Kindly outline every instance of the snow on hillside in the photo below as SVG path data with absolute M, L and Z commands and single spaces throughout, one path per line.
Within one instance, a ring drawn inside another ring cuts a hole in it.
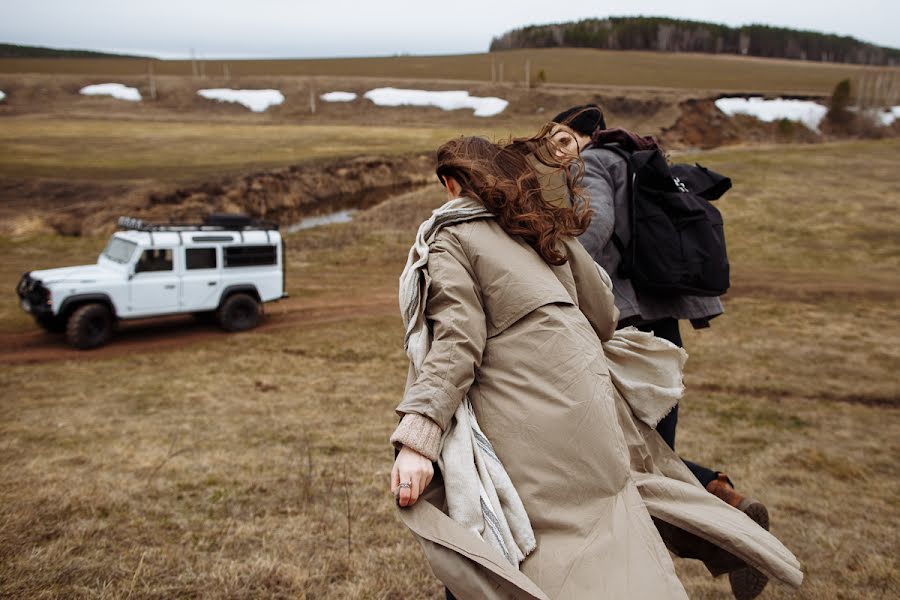
M 729 116 L 740 114 L 752 116 L 762 121 L 769 122 L 784 119 L 801 122 L 813 131 L 818 131 L 819 126 L 827 111 L 825 106 L 812 101 L 785 99 L 780 98 L 769 100 L 757 97 L 749 98 L 721 98 L 715 101 L 715 105 L 724 113 Z
M 349 102 L 354 100 L 357 98 L 357 94 L 349 92 L 337 91 L 321 94 L 320 99 L 326 102 Z
M 89 96 L 98 95 L 107 95 L 117 99 L 135 102 L 141 101 L 141 95 L 137 88 L 129 87 L 119 83 L 105 83 L 86 86 L 80 89 L 80 94 Z
M 900 106 L 893 106 L 893 107 L 879 111 L 878 118 L 880 123 L 885 126 L 890 126 L 898 119 L 900 119 Z
M 284 102 L 284 95 L 278 90 L 268 89 L 256 90 L 218 88 L 214 89 L 200 89 L 197 94 L 207 99 L 223 102 L 228 102 L 241 104 L 254 112 L 263 112 L 271 106 L 277 106 Z
M 435 106 L 445 110 L 454 110 L 466 108 L 473 109 L 475 116 L 484 117 L 493 116 L 502 112 L 508 105 L 508 101 L 495 97 L 471 97 L 467 91 L 430 91 L 410 89 L 389 88 L 376 88 L 365 93 L 364 97 L 381 106 Z

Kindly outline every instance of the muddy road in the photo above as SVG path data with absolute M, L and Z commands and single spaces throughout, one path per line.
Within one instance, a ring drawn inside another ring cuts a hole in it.
M 366 317 L 397 316 L 399 311 L 396 293 L 376 291 L 365 298 L 337 301 L 332 298 L 303 299 L 289 298 L 266 306 L 264 315 L 258 327 L 246 333 L 228 334 L 213 324 L 202 323 L 190 315 L 175 316 L 120 323 L 118 330 L 109 344 L 95 350 L 81 351 L 68 346 L 63 335 L 47 333 L 35 325 L 31 331 L 0 334 L 0 365 L 37 364 L 68 360 L 107 360 L 135 354 L 145 354 L 168 350 L 179 350 L 198 343 L 213 341 L 233 343 L 245 336 L 251 336 L 259 333 Z

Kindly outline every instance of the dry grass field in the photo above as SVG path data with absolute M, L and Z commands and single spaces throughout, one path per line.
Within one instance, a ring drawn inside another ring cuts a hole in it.
M 444 141 L 461 133 L 458 129 L 443 128 L 334 125 L 272 125 L 241 123 L 172 123 L 137 120 L 66 119 L 60 116 L 55 118 L 19 118 L 6 120 L 0 131 L 0 177 L 17 178 L 64 178 L 70 180 L 133 180 L 186 181 L 299 163 L 310 160 L 358 155 L 380 155 L 431 151 Z
M 203 74 L 211 78 L 221 78 L 227 72 L 233 78 L 265 76 L 287 76 L 370 77 L 425 80 L 492 81 L 492 61 L 497 79 L 503 64 L 503 83 L 524 83 L 526 62 L 530 63 L 532 82 L 542 69 L 549 84 L 568 84 L 810 94 L 829 94 L 837 81 L 864 72 L 870 68 L 853 65 L 741 57 L 730 55 L 685 54 L 629 51 L 625 52 L 566 48 L 562 49 L 535 49 L 464 55 L 432 56 L 399 56 L 375 58 L 202 61 Z M 59 73 L 114 76 L 145 76 L 150 61 L 126 59 L 0 59 L 0 73 Z M 191 60 L 152 61 L 155 74 L 189 76 L 193 74 Z
M 197 342 L 160 351 L 154 344 L 131 344 L 120 354 L 73 353 L 56 361 L 0 366 L 0 598 L 233 598 L 386 599 L 443 597 L 411 537 L 397 521 L 387 485 L 392 453 L 387 442 L 406 371 L 399 315 L 384 311 L 382 299 L 392 294 L 417 222 L 442 200 L 435 185 L 368 210 L 354 222 L 289 235 L 289 286 L 292 296 L 335 306 L 359 305 L 357 314 L 234 335 L 198 336 Z M 900 183 L 895 170 L 900 141 L 884 141 L 719 150 L 685 157 L 733 176 L 736 188 L 722 200 L 734 273 L 725 313 L 708 330 L 684 332 L 689 359 L 678 446 L 684 456 L 723 470 L 770 506 L 773 532 L 797 553 L 808 579 L 798 592 L 772 583 L 762 598 L 896 598 L 900 593 L 897 534 L 900 523 L 900 385 L 896 376 L 900 358 L 900 245 Z M 103 246 L 102 238 L 4 237 L 0 241 L 5 260 L 0 265 L 0 317 L 6 333 L 45 340 L 19 312 L 11 291 L 19 274 L 26 269 L 91 260 Z M 698 564 L 676 561 L 691 598 L 729 599 L 727 580 L 712 580 Z M 282 310 L 277 303 L 268 310 L 267 324 L 277 324 Z

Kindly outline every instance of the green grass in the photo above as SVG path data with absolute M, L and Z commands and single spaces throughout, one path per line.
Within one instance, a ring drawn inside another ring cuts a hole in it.
M 213 78 L 221 77 L 226 61 L 232 78 L 263 76 L 374 77 L 428 80 L 433 79 L 491 81 L 491 64 L 503 65 L 505 82 L 524 82 L 525 61 L 530 61 L 533 81 L 542 69 L 550 84 L 573 84 L 767 92 L 830 93 L 837 81 L 870 69 L 855 65 L 738 57 L 730 55 L 713 55 L 579 49 L 518 50 L 488 54 L 331 59 L 283 60 L 206 61 L 205 72 Z M 145 76 L 150 61 L 89 59 L 0 59 L 0 73 L 49 73 L 118 76 Z M 152 61 L 156 75 L 191 76 L 192 68 L 190 61 Z

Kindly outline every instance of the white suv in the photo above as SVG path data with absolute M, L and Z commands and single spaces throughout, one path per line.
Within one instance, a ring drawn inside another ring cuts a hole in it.
M 245 215 L 212 215 L 199 225 L 157 225 L 123 217 L 119 221 L 120 230 L 114 234 L 95 265 L 60 268 L 25 273 L 16 288 L 22 306 L 46 330 L 66 333 L 68 341 L 77 348 L 87 349 L 96 347 L 108 342 L 117 321 L 182 313 L 193 313 L 202 319 L 216 320 L 226 331 L 240 331 L 252 328 L 258 323 L 261 304 L 286 297 L 284 245 L 276 225 L 254 221 Z

